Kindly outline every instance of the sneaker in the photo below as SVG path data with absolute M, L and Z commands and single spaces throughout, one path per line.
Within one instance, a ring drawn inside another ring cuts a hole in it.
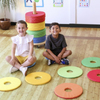
M 18 71 L 18 68 L 12 66 L 9 71 L 9 73 L 12 73 Z
M 48 63 L 48 65 L 51 65 L 51 60 L 49 58 Z
M 56 62 L 54 61 L 49 59 L 48 61 L 48 65 L 50 65 Z
M 62 65 L 63 64 L 69 65 L 69 60 L 64 58 L 61 60 Z
M 26 76 L 28 67 L 24 67 L 22 66 L 21 65 L 20 70 L 23 74 L 23 76 Z

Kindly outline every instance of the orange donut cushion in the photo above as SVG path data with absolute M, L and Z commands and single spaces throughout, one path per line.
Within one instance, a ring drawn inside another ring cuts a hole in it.
M 66 99 L 70 99 L 75 98 L 81 95 L 83 91 L 82 87 L 79 86 L 79 85 L 72 83 L 64 83 L 59 85 L 55 88 L 55 90 L 54 91 L 56 95 L 62 98 Z M 64 91 L 67 89 L 73 90 L 69 92 Z

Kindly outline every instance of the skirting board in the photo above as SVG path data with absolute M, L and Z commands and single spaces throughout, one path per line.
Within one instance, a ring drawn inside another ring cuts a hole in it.
M 60 24 L 61 27 L 78 27 L 91 28 L 100 28 L 100 25 L 92 24 Z M 16 22 L 11 22 L 11 25 L 16 25 Z M 45 26 L 49 26 L 51 24 L 45 23 Z

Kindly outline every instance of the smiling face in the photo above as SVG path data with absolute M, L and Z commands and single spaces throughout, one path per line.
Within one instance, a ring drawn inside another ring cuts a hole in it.
M 24 36 L 26 35 L 26 31 L 27 29 L 26 25 L 22 23 L 18 23 L 17 26 L 17 28 L 16 29 L 19 34 L 19 36 L 23 37 Z
M 56 38 L 58 37 L 59 33 L 60 31 L 61 33 L 61 30 L 58 25 L 53 25 L 50 30 L 50 32 L 51 32 L 53 37 Z

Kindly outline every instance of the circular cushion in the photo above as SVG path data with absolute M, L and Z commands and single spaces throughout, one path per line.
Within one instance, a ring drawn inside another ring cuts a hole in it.
M 34 23 L 36 24 L 32 23 L 27 23 L 28 29 L 28 30 L 33 31 L 37 31 L 41 30 L 45 28 L 45 21 L 40 23 Z
M 35 72 L 30 74 L 29 74 L 25 77 L 25 81 L 30 84 L 35 85 L 41 85 L 46 83 L 50 81 L 51 80 L 51 76 L 49 74 L 42 72 Z
M 46 28 L 42 29 L 44 30 L 35 31 L 31 31 L 27 30 L 27 33 L 30 35 L 34 35 L 34 38 L 42 37 L 46 35 Z
M 40 43 L 45 41 L 46 39 L 46 34 L 45 36 L 37 38 L 33 38 L 34 43 Z
M 69 78 L 75 78 L 81 76 L 83 72 L 82 69 L 79 68 L 74 66 L 66 66 L 68 67 L 63 67 L 59 69 L 57 73 L 58 73 L 58 75 L 62 76 L 60 77 Z
M 70 99 L 75 98 L 81 95 L 83 91 L 82 87 L 79 86 L 79 85 L 72 83 L 64 83 L 59 85 L 55 88 L 54 92 L 57 96 L 65 99 Z M 64 91 L 66 90 L 69 89 L 73 91 L 68 92 Z
M 1 78 L 0 81 L 0 91 L 8 91 L 13 90 L 17 88 L 21 85 L 21 81 L 17 78 L 11 77 L 4 77 L 6 78 Z M 8 83 L 10 84 L 7 84 Z
M 31 12 L 27 12 L 25 15 L 25 19 L 27 23 L 39 23 L 45 21 L 45 12 L 40 11 L 36 11 L 36 14 L 33 14 L 32 10 Z
M 87 77 L 91 80 L 96 82 L 100 82 L 100 76 L 97 75 L 100 75 L 100 70 L 94 70 L 90 71 L 87 75 Z
M 27 67 L 29 68 L 33 67 L 36 63 L 37 62 L 34 63 L 31 65 Z
M 83 59 L 81 63 L 83 63 L 81 64 L 87 67 L 95 68 L 96 67 L 100 67 L 100 58 L 96 57 L 90 57 Z M 96 63 L 91 63 L 94 62 Z

